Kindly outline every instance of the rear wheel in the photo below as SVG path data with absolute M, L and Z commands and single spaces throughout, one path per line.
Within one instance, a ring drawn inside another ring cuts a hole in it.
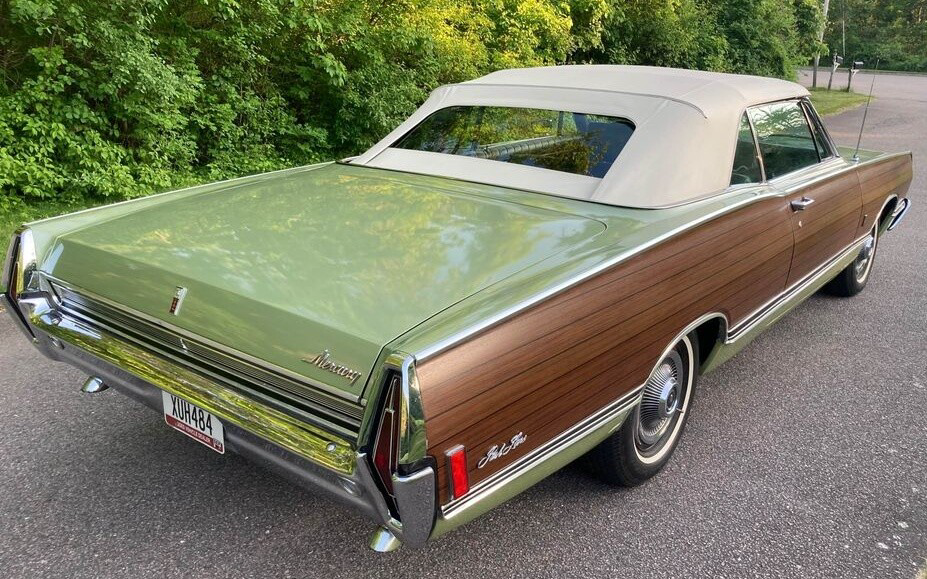
M 587 454 L 587 462 L 596 474 L 610 483 L 625 486 L 639 485 L 658 473 L 668 461 L 674 450 L 685 425 L 698 372 L 698 340 L 694 333 L 682 338 L 658 364 L 645 384 L 640 403 L 634 408 L 619 430 Z
M 851 297 L 861 292 L 865 286 L 870 276 L 876 252 L 879 233 L 879 226 L 878 221 L 866 238 L 856 258 L 832 280 L 824 288 L 825 292 L 834 295 L 844 297 Z

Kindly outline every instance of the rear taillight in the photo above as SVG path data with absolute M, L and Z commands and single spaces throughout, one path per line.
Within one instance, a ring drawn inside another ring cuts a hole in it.
M 36 251 L 32 232 L 28 229 L 24 229 L 13 237 L 6 262 L 3 266 L 1 283 L 6 285 L 8 296 L 15 301 L 24 291 L 37 289 L 36 264 Z
M 469 492 L 469 480 L 465 447 L 458 445 L 447 451 L 446 454 L 448 462 L 451 496 L 455 499 L 462 497 Z
M 396 375 L 391 378 L 383 403 L 381 416 L 373 446 L 373 463 L 375 471 L 382 485 L 389 495 L 393 495 L 392 476 L 398 469 L 400 401 L 400 377 Z
M 17 291 L 18 281 L 17 276 L 19 241 L 18 236 L 13 238 L 10 249 L 8 258 L 3 265 L 4 268 L 1 285 L 6 286 L 8 294 L 11 299 L 15 301 L 18 293 Z

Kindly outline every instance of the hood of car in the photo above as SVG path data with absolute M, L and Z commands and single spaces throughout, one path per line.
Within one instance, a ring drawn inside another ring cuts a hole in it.
M 505 190 L 471 187 L 448 180 L 338 164 L 310 170 L 291 172 L 210 189 L 198 194 L 171 196 L 128 213 L 91 223 L 57 238 L 42 268 L 47 274 L 87 292 L 335 388 L 348 397 L 359 397 L 383 346 L 431 316 L 517 272 L 602 232 L 606 226 L 594 219 L 516 203 L 505 198 Z

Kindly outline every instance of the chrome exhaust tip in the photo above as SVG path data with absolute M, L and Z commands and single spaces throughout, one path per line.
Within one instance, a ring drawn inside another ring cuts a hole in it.
M 81 386 L 81 391 L 85 393 L 96 393 L 101 392 L 110 388 L 105 384 L 101 378 L 97 377 L 89 377 L 84 383 L 82 387 Z
M 389 552 L 397 550 L 402 544 L 400 540 L 389 530 L 381 526 L 375 530 L 370 539 L 370 548 L 374 551 L 381 553 Z

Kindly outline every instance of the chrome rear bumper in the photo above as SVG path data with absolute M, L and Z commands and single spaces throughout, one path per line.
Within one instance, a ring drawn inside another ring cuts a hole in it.
M 422 546 L 431 535 L 436 514 L 435 472 L 430 466 L 408 476 L 393 476 L 393 484 L 400 521 L 392 515 L 383 496 L 372 476 L 366 454 L 356 449 L 356 442 L 346 440 L 244 396 L 201 375 L 60 311 L 46 292 L 37 291 L 21 295 L 15 303 L 3 294 L 14 320 L 42 353 L 51 359 L 67 363 L 103 380 L 106 384 L 157 411 L 162 412 L 162 390 L 182 397 L 216 415 L 224 422 L 226 448 L 310 490 L 319 490 L 335 500 L 355 509 L 406 544 Z

